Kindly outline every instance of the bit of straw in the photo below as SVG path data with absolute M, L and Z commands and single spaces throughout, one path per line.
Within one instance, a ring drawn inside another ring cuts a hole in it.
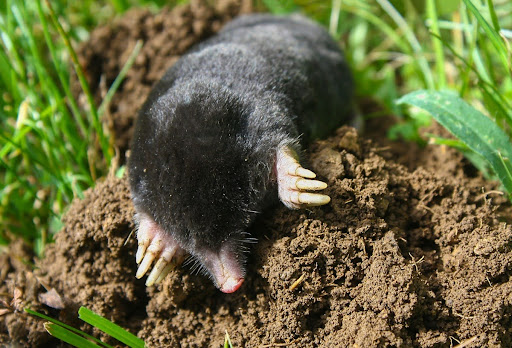
M 473 342 L 477 340 L 477 338 L 479 337 L 475 336 L 471 338 L 463 341 L 459 344 L 453 347 L 456 348 L 460 348 L 469 347 Z
M 276 343 L 260 345 L 259 348 L 263 348 L 280 347 L 286 347 L 294 344 L 299 341 L 297 339 L 290 342 L 280 343 Z
M 305 274 L 302 274 L 289 288 L 290 291 L 292 291 L 299 285 L 300 285 L 305 278 Z

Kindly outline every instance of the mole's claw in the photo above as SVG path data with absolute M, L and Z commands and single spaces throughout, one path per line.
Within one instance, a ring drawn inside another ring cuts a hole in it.
M 311 179 L 315 178 L 316 176 L 316 174 L 310 170 L 304 168 L 300 166 L 297 162 L 298 166 L 292 173 L 289 174 L 295 175 L 306 178 Z
M 299 192 L 294 198 L 292 194 L 292 202 L 296 204 L 301 204 L 311 206 L 317 206 L 324 205 L 330 202 L 330 197 L 326 195 L 320 194 L 303 192 Z
M 166 248 L 162 253 L 149 275 L 146 281 L 146 286 L 151 286 L 156 283 L 156 281 L 160 276 L 164 269 L 170 264 L 173 257 L 176 251 L 176 248 Z
M 149 269 L 151 265 L 155 258 L 159 255 L 163 248 L 163 239 L 156 237 L 151 242 L 149 246 L 146 251 L 144 258 L 140 264 L 136 274 L 136 278 L 140 279 Z
M 139 279 L 148 271 L 152 263 L 155 258 L 154 254 L 148 251 L 144 257 L 138 269 L 136 274 L 136 278 Z
M 174 270 L 175 264 L 173 263 L 168 263 L 158 276 L 155 281 L 154 284 L 159 284 L 167 275 L 173 268 Z
M 298 161 L 298 157 L 294 150 L 287 146 L 280 148 L 277 152 L 276 164 L 278 185 L 278 191 L 280 200 L 288 207 L 292 209 L 297 209 L 309 206 L 317 206 L 326 204 L 330 202 L 330 197 L 322 194 L 307 192 L 322 190 L 326 188 L 327 184 L 318 180 L 310 180 L 316 177 L 315 173 L 302 167 Z
M 322 190 L 326 188 L 327 184 L 323 182 L 318 180 L 298 179 L 295 184 L 296 188 L 300 190 Z
M 154 223 L 149 221 L 150 219 L 144 216 L 141 219 L 137 233 L 138 247 L 136 255 L 136 264 L 140 264 L 142 260 L 151 241 L 152 236 L 154 235 L 154 231 L 156 227 Z
M 148 286 L 152 286 L 156 281 L 159 277 L 163 270 L 169 265 L 168 261 L 161 257 L 162 258 L 159 258 L 149 275 L 146 281 L 145 285 Z
M 156 261 L 145 284 L 149 286 L 159 283 L 175 266 L 184 260 L 185 252 L 171 234 L 164 231 L 152 218 L 145 214 L 139 214 L 139 229 L 137 233 L 138 245 L 138 249 L 136 255 L 136 261 L 139 266 L 136 273 L 136 278 L 140 279 L 143 276 L 151 269 L 151 266 L 156 259 Z
M 144 239 L 140 241 L 139 240 L 136 256 L 136 263 L 139 264 L 140 264 L 143 258 L 150 243 L 150 240 L 148 239 Z

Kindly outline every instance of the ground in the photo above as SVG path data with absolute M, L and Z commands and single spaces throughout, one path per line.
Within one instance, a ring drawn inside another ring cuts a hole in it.
M 292 211 L 282 206 L 273 207 L 260 216 L 250 230 L 259 241 L 252 247 L 247 278 L 241 289 L 233 294 L 222 294 L 203 276 L 191 274 L 186 267 L 175 270 L 160 286 L 145 288 L 144 279 L 136 280 L 133 210 L 126 178 L 108 177 L 86 193 L 85 199 L 74 201 L 64 219 L 64 226 L 35 268 L 30 266 L 35 258 L 22 242 L 14 243 L 9 251 L 0 255 L 0 290 L 8 308 L 1 312 L 0 341 L 23 347 L 54 347 L 57 343 L 44 331 L 43 322 L 18 310 L 26 306 L 90 331 L 76 319 L 78 306 L 83 305 L 105 316 L 144 339 L 150 347 L 184 346 L 199 347 L 222 346 L 226 329 L 235 347 L 379 347 L 390 346 L 413 347 L 512 347 L 512 231 L 510 227 L 511 206 L 492 183 L 486 183 L 467 161 L 451 149 L 430 145 L 424 148 L 385 139 L 386 129 L 393 121 L 392 116 L 369 121 L 363 133 L 343 125 L 331 138 L 316 142 L 307 150 L 308 166 L 329 184 L 327 191 L 333 200 L 329 205 L 308 210 Z M 138 39 L 146 41 L 142 52 L 110 107 L 108 123 L 116 133 L 116 143 L 122 154 L 127 150 L 136 109 L 141 105 L 154 81 L 193 43 L 213 33 L 237 13 L 250 11 L 250 7 L 223 0 L 212 8 L 197 2 L 155 15 L 139 10 L 131 11 L 108 26 L 97 29 L 79 51 L 92 85 L 100 98 L 103 84 L 113 81 Z M 374 106 L 362 101 L 363 111 Z

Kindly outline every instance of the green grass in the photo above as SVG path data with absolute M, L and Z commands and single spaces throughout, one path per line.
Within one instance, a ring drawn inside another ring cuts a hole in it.
M 45 0 L 26 1 L 7 0 L 0 3 L 0 90 L 0 179 L 3 183 L 0 189 L 0 243 L 6 244 L 14 238 L 22 237 L 33 244 L 38 254 L 60 226 L 60 217 L 73 198 L 82 196 L 84 191 L 108 171 L 113 154 L 112 139 L 100 120 L 108 99 L 101 105 L 95 105 L 83 79 L 82 84 L 87 100 L 86 106 L 79 105 L 70 90 L 70 70 L 80 75 L 73 49 L 99 23 L 103 23 L 135 6 L 150 6 L 155 9 L 165 4 L 164 0 L 51 1 L 52 10 Z M 512 82 L 510 69 L 512 26 L 512 2 L 505 0 L 466 0 L 461 2 L 454 0 L 378 0 L 367 2 L 356 0 L 309 1 L 301 0 L 260 0 L 274 13 L 300 11 L 322 23 L 342 45 L 354 73 L 359 97 L 371 97 L 382 105 L 381 111 L 369 117 L 392 113 L 402 117 L 402 122 L 392 128 L 389 135 L 425 143 L 417 130 L 430 122 L 429 110 L 437 120 L 450 116 L 450 112 L 438 114 L 429 107 L 440 96 L 428 93 L 425 108 L 407 108 L 404 103 L 415 104 L 411 98 L 398 100 L 406 94 L 419 90 L 440 91 L 446 89 L 456 92 L 451 102 L 458 105 L 464 101 L 472 111 L 467 115 L 485 115 L 503 132 L 503 139 L 509 140 L 512 127 Z M 508 153 L 493 142 L 476 145 L 483 138 L 478 136 L 478 129 L 468 130 L 456 140 L 432 138 L 436 142 L 452 145 L 466 152 L 473 162 L 492 177 L 500 178 L 509 190 L 510 170 Z M 488 161 L 489 156 L 482 156 L 482 144 L 503 164 Z M 122 75 L 108 94 L 110 98 L 122 79 Z M 455 133 L 449 122 L 440 122 Z M 462 126 L 472 128 L 471 121 Z
M 2 168 L 0 175 L 3 184 L 0 199 L 0 240 L 5 243 L 15 236 L 22 236 L 35 243 L 39 252 L 48 238 L 48 232 L 52 232 L 50 221 L 55 221 L 73 197 L 82 195 L 84 189 L 93 185 L 96 178 L 103 173 L 108 163 L 97 161 L 96 152 L 90 151 L 102 133 L 97 134 L 93 126 L 93 113 L 82 111 L 70 91 L 68 53 L 63 40 L 53 41 L 55 30 L 51 31 L 51 19 L 40 1 L 29 2 L 6 0 L 0 19 L 3 49 L 0 53 L 0 80 L 3 93 L 1 103 L 0 164 Z M 103 144 L 109 139 L 104 136 L 100 139 Z M 75 32 L 69 35 L 79 35 Z
M 48 333 L 57 338 L 75 347 L 82 348 L 113 348 L 112 346 L 80 330 L 76 329 L 57 320 L 25 307 L 26 312 L 34 316 L 48 321 L 43 324 Z M 130 348 L 144 348 L 145 344 L 143 340 L 134 335 L 105 318 L 84 307 L 80 307 L 78 313 L 80 319 L 107 334 L 111 337 L 123 343 Z
M 0 179 L 3 183 L 0 193 L 0 243 L 6 244 L 14 238 L 21 237 L 33 244 L 37 254 L 41 253 L 45 244 L 60 227 L 60 217 L 73 198 L 82 196 L 85 189 L 94 185 L 95 181 L 107 172 L 114 152 L 111 138 L 101 121 L 102 113 L 122 79 L 122 75 L 118 78 L 101 105 L 95 105 L 71 44 L 85 39 L 88 32 L 102 20 L 106 20 L 118 12 L 125 10 L 131 3 L 126 1 L 103 2 L 99 1 L 74 2 L 68 7 L 67 1 L 48 1 L 35 1 L 7 0 L 0 5 L 0 25 L 2 49 L 0 53 L 0 88 L 3 92 L 0 101 Z M 74 69 L 87 98 L 87 105 L 81 108 L 70 89 L 70 73 Z M 127 65 L 131 64 L 140 47 L 139 43 Z

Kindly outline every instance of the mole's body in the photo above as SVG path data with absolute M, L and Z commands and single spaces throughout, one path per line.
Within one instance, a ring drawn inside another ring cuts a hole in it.
M 245 274 L 244 242 L 251 241 L 245 230 L 268 201 L 278 196 L 286 206 L 293 208 L 329 203 L 329 197 L 315 192 L 327 186 L 314 179 L 314 173 L 299 166 L 297 156 L 303 144 L 313 138 L 325 136 L 351 117 L 352 79 L 338 46 L 323 29 L 300 16 L 278 17 L 267 15 L 254 15 L 239 18 L 227 25 L 219 34 L 199 45 L 177 62 L 154 88 L 138 115 L 129 163 L 130 183 L 139 226 L 137 260 L 140 265 L 136 276 L 144 275 L 156 260 L 148 279 L 148 285 L 160 281 L 187 252 L 194 257 L 223 292 L 234 292 L 242 284 Z

